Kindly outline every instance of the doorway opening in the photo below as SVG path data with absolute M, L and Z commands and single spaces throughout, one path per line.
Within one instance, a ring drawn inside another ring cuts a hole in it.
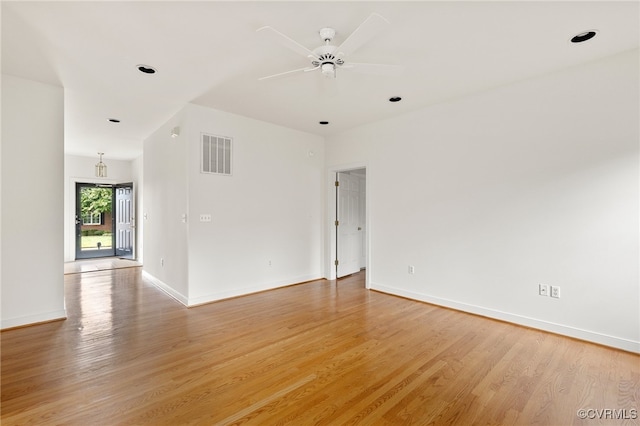
M 133 183 L 110 185 L 112 184 L 76 183 L 76 209 L 75 213 L 76 259 L 86 259 L 117 256 L 123 258 L 134 259 L 134 214 Z
M 367 237 L 366 192 L 366 168 L 360 168 L 352 170 L 340 171 L 335 172 L 335 249 L 335 275 L 337 279 L 359 272 L 367 268 Z

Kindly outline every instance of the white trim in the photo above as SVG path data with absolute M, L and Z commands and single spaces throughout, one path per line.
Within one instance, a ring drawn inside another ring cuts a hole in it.
M 157 278 L 149 273 L 143 270 L 142 273 L 143 278 L 148 280 L 156 287 L 185 306 L 188 306 L 188 298 L 165 283 L 161 280 Z
M 34 325 L 41 323 L 53 321 L 58 320 L 63 320 L 67 319 L 66 309 L 55 311 L 15 318 L 6 319 L 2 320 L 1 329 L 5 329 L 23 326 Z
M 186 307 L 193 307 L 238 296 L 242 296 L 264 291 L 298 284 L 306 282 L 325 279 L 320 275 L 306 275 L 295 277 L 289 280 L 282 280 L 234 290 L 211 294 L 191 299 L 177 291 L 161 280 L 149 273 L 143 270 L 142 273 L 143 278 L 147 279 L 150 283 Z
M 612 347 L 635 353 L 640 353 L 640 342 L 587 330 L 528 317 L 520 315 L 496 310 L 479 306 L 436 297 L 420 293 L 416 293 L 377 283 L 372 283 L 371 289 L 386 293 L 457 310 L 499 320 L 545 331 L 578 339 L 590 342 Z
M 260 292 L 298 284 L 323 279 L 323 276 L 319 275 L 304 275 L 285 280 L 276 281 L 253 286 L 216 293 L 189 299 L 187 306 L 191 307 L 235 297 L 247 295 Z

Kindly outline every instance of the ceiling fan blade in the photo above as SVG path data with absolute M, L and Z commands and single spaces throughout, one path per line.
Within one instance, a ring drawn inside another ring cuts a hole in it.
M 359 63 L 352 63 L 350 62 L 340 67 L 348 70 L 365 74 L 384 75 L 399 75 L 404 71 L 404 67 L 399 65 L 381 64 Z
M 260 32 L 267 34 L 275 41 L 290 49 L 291 50 L 308 58 L 312 58 L 318 60 L 317 56 L 313 52 L 289 37 L 270 26 L 266 26 L 260 28 L 255 31 Z
M 306 72 L 313 71 L 319 68 L 320 67 L 304 67 L 306 68 L 297 69 L 284 72 L 276 74 L 258 78 L 259 81 L 261 81 L 278 77 L 280 77 L 299 72 Z
M 390 24 L 386 19 L 377 13 L 373 13 L 352 32 L 334 52 L 338 55 L 343 55 L 347 56 L 354 52 L 358 48 L 372 38 Z

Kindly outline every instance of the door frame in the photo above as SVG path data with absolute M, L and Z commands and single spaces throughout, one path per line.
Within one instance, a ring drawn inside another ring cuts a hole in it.
M 370 195 L 371 187 L 371 167 L 364 162 L 359 162 L 333 166 L 328 167 L 326 180 L 327 184 L 326 200 L 327 200 L 325 240 L 326 241 L 325 260 L 325 276 L 330 280 L 336 280 L 336 269 L 335 264 L 337 243 L 335 221 L 337 203 L 336 202 L 336 191 L 335 182 L 336 174 L 342 172 L 348 172 L 361 169 L 366 169 L 365 204 L 365 221 L 366 237 L 365 242 L 366 264 L 366 271 L 365 288 L 370 289 L 374 270 L 374 266 L 371 261 L 371 251 L 372 251 L 370 234 L 373 227 L 370 211 L 370 205 L 371 199 Z
M 128 180 L 124 181 L 104 178 L 74 177 L 70 177 L 68 181 L 68 189 L 65 198 L 65 231 L 66 235 L 65 242 L 65 262 L 76 261 L 76 233 L 75 220 L 77 196 L 76 191 L 76 183 L 83 183 L 101 185 L 110 185 L 115 186 L 119 184 L 123 184 L 132 183 L 134 192 L 134 204 L 136 215 L 134 221 L 136 227 L 134 243 L 134 251 L 133 258 L 137 259 L 138 253 L 137 242 L 139 241 L 137 212 L 139 207 L 138 203 L 137 186 L 133 180 Z

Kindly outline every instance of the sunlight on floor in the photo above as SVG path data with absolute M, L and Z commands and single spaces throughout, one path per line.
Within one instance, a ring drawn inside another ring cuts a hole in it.
M 106 258 L 83 260 L 69 262 L 65 262 L 64 267 L 64 275 L 77 273 L 98 271 L 102 270 L 117 269 L 142 266 L 142 264 L 134 260 L 124 259 L 114 257 L 110 258 Z

